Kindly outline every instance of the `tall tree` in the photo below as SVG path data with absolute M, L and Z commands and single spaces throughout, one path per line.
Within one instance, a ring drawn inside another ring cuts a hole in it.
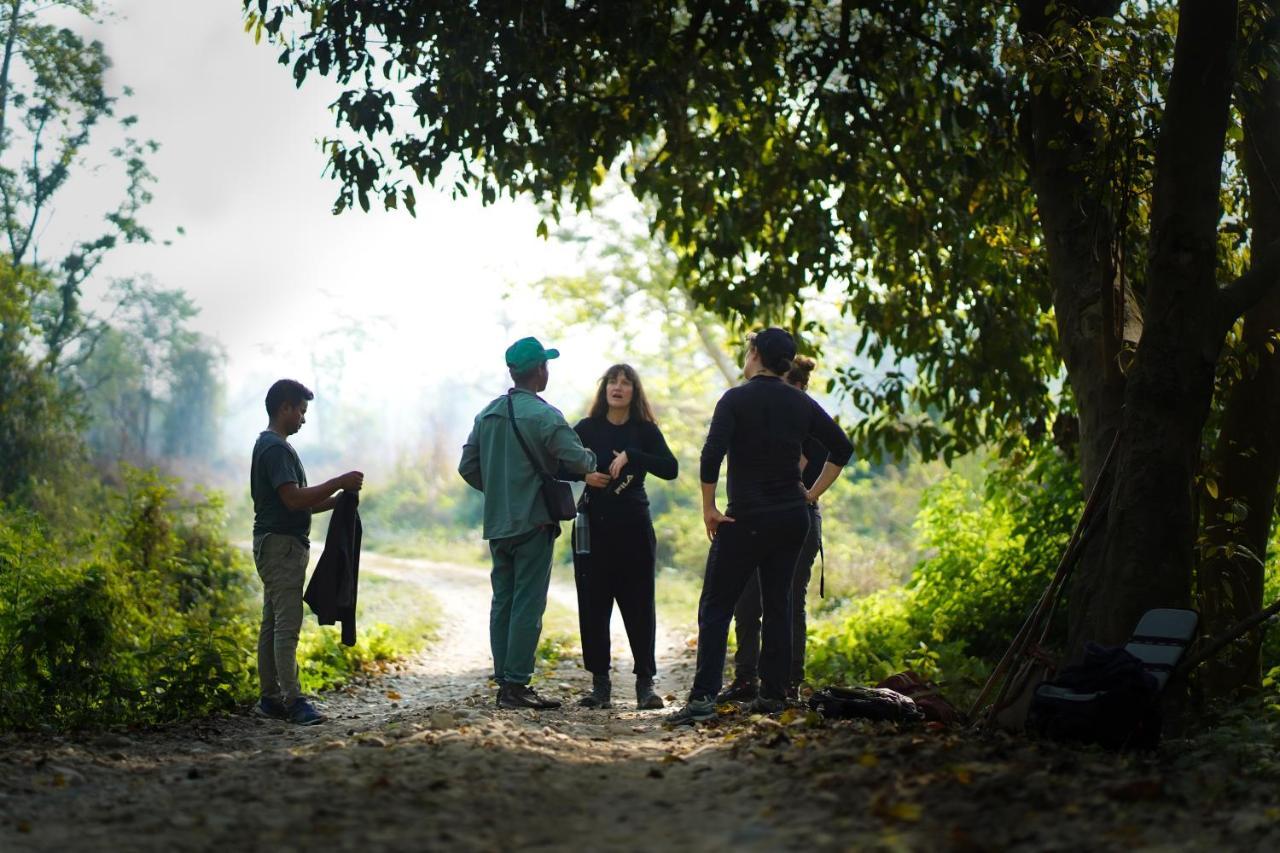
M 117 98 L 104 83 L 111 63 L 101 43 L 86 40 L 63 23 L 73 16 L 95 19 L 99 5 L 91 0 L 0 0 L 0 287 L 0 487 L 0 498 L 22 493 L 33 480 L 42 479 L 53 460 L 75 457 L 80 415 L 74 371 L 90 354 L 104 325 L 81 308 L 82 289 L 109 251 L 122 242 L 145 242 L 152 238 L 136 217 L 150 198 L 151 177 L 144 158 L 156 145 L 132 137 L 133 116 L 118 117 L 125 140 L 105 153 L 118 164 L 126 179 L 123 198 L 105 213 L 101 230 L 75 239 L 70 246 L 51 249 L 40 242 L 53 201 L 75 176 L 98 166 L 89 160 L 94 132 L 107 120 L 116 119 Z
M 139 464 L 153 463 L 163 456 L 195 458 L 213 453 L 217 406 L 220 390 L 217 368 L 221 357 L 216 345 L 189 327 L 198 310 L 183 291 L 164 289 L 147 279 L 119 281 L 112 290 L 116 307 L 91 354 L 74 371 L 75 384 L 87 408 L 90 424 L 86 435 L 91 448 L 101 461 L 110 464 L 123 460 Z
M 1277 484 L 1280 479 L 1280 394 L 1280 294 L 1275 289 L 1246 311 L 1230 356 L 1219 369 L 1227 375 L 1220 425 L 1212 445 L 1203 495 L 1202 561 L 1198 573 L 1202 615 L 1211 632 L 1218 633 L 1262 608 L 1266 549 L 1271 535 Z M 1236 159 L 1242 164 L 1247 184 L 1247 218 L 1252 245 L 1267 246 L 1280 241 L 1280 77 L 1272 73 L 1280 50 L 1274 38 L 1280 19 L 1265 14 L 1263 7 L 1245 5 L 1242 24 L 1244 69 L 1237 87 L 1237 105 L 1242 123 L 1234 134 Z M 1256 682 L 1260 668 L 1261 635 L 1256 632 L 1232 650 L 1212 676 L 1217 688 L 1228 689 Z
M 151 241 L 151 233 L 136 219 L 140 209 L 151 200 L 150 187 L 153 180 L 144 158 L 157 148 L 153 141 L 136 139 L 130 131 L 137 119 L 131 115 L 117 118 L 126 138 L 109 152 L 125 173 L 126 185 L 122 200 L 105 213 L 102 231 L 75 240 L 59 257 L 46 258 L 39 242 L 53 199 L 84 166 L 92 135 L 103 120 L 116 119 L 118 96 L 108 93 L 105 78 L 111 63 L 101 42 L 87 40 L 66 26 L 52 21 L 58 12 L 72 12 L 93 20 L 99 12 L 95 0 L 3 0 L 0 4 L 0 156 L 0 237 L 12 265 L 37 267 L 50 282 L 47 290 L 38 295 L 36 317 L 43 340 L 43 365 L 52 374 L 89 353 L 94 326 L 81 307 L 82 289 L 108 252 L 121 243 Z
M 1189 600 L 1196 538 L 1195 485 L 1220 351 L 1238 319 L 1273 287 L 1280 259 L 1249 233 L 1219 254 L 1223 188 L 1239 180 L 1240 169 L 1223 169 L 1224 140 L 1233 126 L 1249 146 L 1262 123 L 1233 124 L 1232 91 L 1245 72 L 1238 60 L 1247 35 L 1234 0 L 1182 0 L 1181 4 L 1095 0 L 1023 0 L 1004 10 L 962 0 L 758 3 L 749 15 L 725 2 L 493 3 L 246 0 L 248 24 L 275 37 L 299 84 L 311 73 L 334 76 L 349 88 L 334 105 L 341 133 L 325 143 L 340 193 L 335 208 L 413 205 L 412 181 L 451 185 L 455 193 L 527 193 L 550 206 L 590 207 L 594 189 L 614 166 L 653 210 L 652 227 L 677 251 L 679 280 L 697 302 L 723 315 L 800 319 L 797 296 L 804 287 L 842 285 L 846 307 L 861 323 L 858 355 L 912 360 L 915 372 L 893 371 L 876 383 L 850 372 L 844 384 L 868 417 L 854 432 L 865 450 L 897 452 L 912 442 L 928 457 L 1039 434 L 1061 409 L 1078 413 L 1082 478 L 1092 483 L 1116 434 L 1120 438 L 1105 536 L 1096 537 L 1072 593 L 1072 641 L 1123 638 L 1141 608 Z M 1246 0 L 1260 41 L 1275 40 L 1275 2 Z

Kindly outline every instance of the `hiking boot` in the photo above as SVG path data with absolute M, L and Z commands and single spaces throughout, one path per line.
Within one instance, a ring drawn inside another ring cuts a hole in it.
M 258 716 L 279 720 L 284 720 L 288 718 L 288 712 L 283 702 L 277 698 L 263 696 L 260 700 L 253 708 L 253 713 Z
M 713 719 L 717 716 L 716 703 L 710 699 L 695 699 L 691 698 L 682 709 L 668 716 L 667 722 L 673 725 L 691 725 L 695 723 Z
M 748 705 L 747 710 L 752 713 L 765 714 L 771 714 L 778 713 L 786 709 L 787 705 L 785 699 L 773 698 L 769 698 L 762 695 L 757 697 Z
M 533 688 L 527 685 L 510 683 L 504 683 L 499 693 L 498 700 L 498 708 L 510 710 L 523 709 L 546 710 L 559 708 L 561 704 L 558 700 L 545 699 L 539 696 Z
M 287 706 L 287 720 L 295 724 L 306 726 L 316 725 L 325 721 L 325 717 L 319 713 L 305 697 L 299 697 Z
M 728 688 L 721 692 L 715 699 L 718 704 L 749 701 L 755 698 L 758 694 L 758 681 L 753 678 L 735 678 Z
M 593 687 L 591 693 L 579 700 L 578 705 L 583 708 L 596 709 L 612 709 L 611 696 L 611 685 L 608 673 L 601 675 L 593 674 Z
M 661 697 L 656 694 L 653 688 L 653 682 L 651 677 L 639 676 L 636 681 L 637 710 L 654 710 L 664 708 L 664 703 Z

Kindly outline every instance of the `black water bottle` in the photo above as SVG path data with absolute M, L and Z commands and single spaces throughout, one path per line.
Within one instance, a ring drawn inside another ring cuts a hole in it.
M 590 528 L 589 515 L 587 509 L 587 500 L 585 496 L 579 503 L 573 529 L 573 545 L 575 554 L 590 555 Z

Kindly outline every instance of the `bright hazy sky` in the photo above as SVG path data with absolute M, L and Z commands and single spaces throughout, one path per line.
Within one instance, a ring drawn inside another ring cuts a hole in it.
M 119 0 L 110 7 L 116 14 L 94 31 L 112 56 L 111 88 L 133 88 L 119 112 L 138 114 L 137 132 L 162 144 L 149 163 L 158 180 L 143 218 L 159 238 L 173 237 L 173 244 L 123 248 L 111 255 L 90 291 L 91 298 L 113 277 L 150 274 L 161 287 L 185 289 L 202 309 L 196 327 L 219 340 L 227 352 L 228 443 L 242 442 L 262 427 L 261 397 L 269 380 L 288 375 L 318 387 L 313 419 L 325 413 L 326 377 L 317 378 L 312 360 L 345 351 L 342 399 L 382 413 L 390 441 L 407 440 L 434 407 L 471 405 L 505 388 L 502 352 L 511 338 L 546 332 L 547 312 L 519 285 L 574 268 L 574 257 L 564 246 L 534 236 L 540 216 L 530 203 L 505 201 L 488 208 L 429 189 L 419 190 L 416 220 L 402 212 L 330 214 L 337 184 L 321 175 L 325 159 L 316 141 L 334 129 L 328 106 L 336 91 L 327 81 L 313 80 L 296 90 L 288 69 L 276 63 L 277 49 L 244 34 L 239 0 Z M 60 197 L 44 239 L 44 257 L 53 257 L 60 237 L 89 234 L 119 196 L 118 169 L 107 167 L 99 180 L 80 179 Z M 549 342 L 563 349 L 548 396 L 565 407 L 577 405 L 602 367 L 624 353 L 602 352 L 599 335 L 594 340 Z M 362 330 L 366 342 L 355 352 L 340 332 L 353 327 Z M 102 163 L 107 139 L 101 135 L 91 155 Z

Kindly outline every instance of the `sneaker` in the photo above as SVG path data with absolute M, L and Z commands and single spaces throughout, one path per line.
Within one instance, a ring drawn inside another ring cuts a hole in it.
M 527 685 L 508 683 L 504 683 L 498 697 L 498 707 L 507 710 L 522 709 L 547 710 L 561 708 L 561 704 L 558 700 L 544 699 L 533 688 Z
M 717 716 L 716 703 L 710 699 L 690 699 L 683 708 L 670 715 L 666 721 L 673 725 L 688 725 L 713 719 Z
M 748 705 L 748 709 L 751 713 L 768 714 L 772 714 L 782 712 L 788 706 L 784 699 L 769 698 L 762 696 L 758 696 Z
M 287 706 L 287 720 L 298 725 L 309 726 L 325 722 L 325 717 L 319 713 L 305 697 L 299 697 Z
M 665 706 L 662 698 L 653 691 L 653 683 L 651 678 L 638 677 L 636 683 L 637 710 L 654 710 L 661 709 Z
M 740 702 L 753 700 L 758 694 L 758 681 L 753 678 L 735 678 L 728 688 L 721 692 L 716 698 L 716 702 L 720 704 L 731 702 Z
M 271 697 L 262 697 L 258 703 L 253 707 L 253 711 L 256 715 L 272 719 L 284 720 L 288 717 L 288 713 L 282 701 L 279 699 Z

